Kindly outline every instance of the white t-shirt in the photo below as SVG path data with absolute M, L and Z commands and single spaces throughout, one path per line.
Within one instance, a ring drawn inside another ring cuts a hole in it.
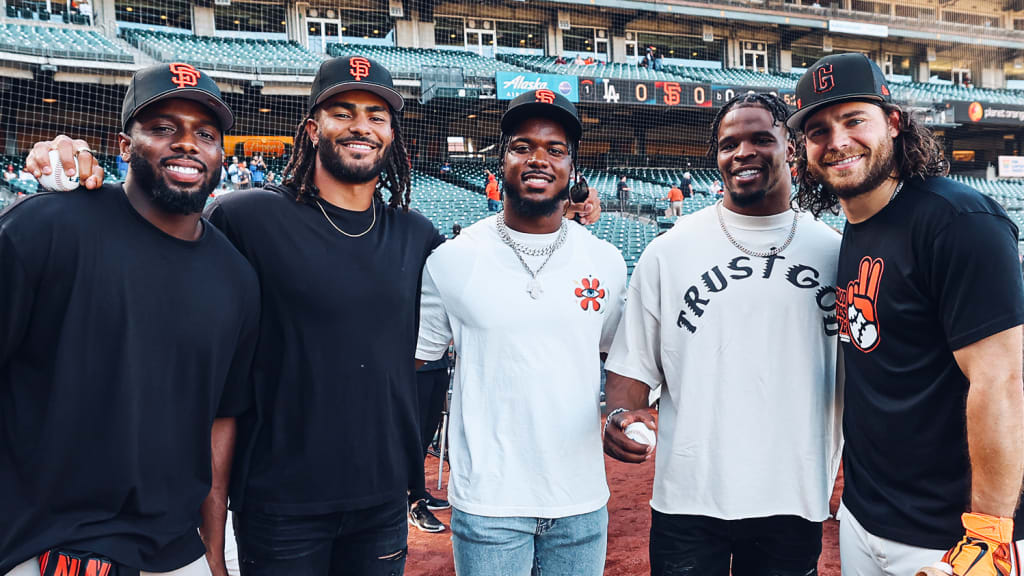
M 653 241 L 641 256 L 630 283 L 625 311 L 605 369 L 662 388 L 652 508 L 662 513 L 700 515 L 729 520 L 786 514 L 820 522 L 828 517 L 828 503 L 840 459 L 842 395 L 836 384 L 837 340 L 834 285 L 841 237 L 827 226 L 802 213 L 793 242 L 774 259 L 747 256 L 727 240 L 712 206 L 680 220 L 669 232 Z M 721 209 L 730 233 L 743 246 L 758 253 L 783 244 L 791 228 L 793 211 L 766 217 L 747 217 Z
M 538 275 L 544 293 L 536 301 L 525 290 L 531 279 L 511 248 L 502 242 L 496 228 L 496 215 L 464 229 L 460 236 L 439 246 L 427 260 L 423 275 L 419 339 L 415 358 L 430 361 L 440 357 L 453 339 L 457 353 L 449 430 L 451 469 L 448 496 L 453 506 L 466 513 L 495 517 L 514 516 L 556 518 L 592 512 L 606 504 L 609 494 L 605 477 L 600 421 L 600 352 L 607 352 L 621 316 L 626 277 L 625 262 L 616 248 L 569 221 L 567 240 Z M 548 246 L 558 234 L 528 235 L 509 230 L 515 240 L 530 247 Z M 536 271 L 545 257 L 528 257 L 527 262 Z

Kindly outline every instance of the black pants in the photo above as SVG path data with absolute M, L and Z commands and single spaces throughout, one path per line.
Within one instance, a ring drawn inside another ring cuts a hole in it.
M 416 372 L 418 387 L 418 399 L 422 453 L 424 458 L 440 421 L 446 395 L 449 385 L 449 373 L 447 368 L 436 370 L 425 370 Z M 429 495 L 425 487 L 424 470 L 410 472 L 409 500 L 410 504 Z
M 793 516 L 778 516 L 730 521 L 701 516 L 663 514 L 653 510 L 650 543 L 651 576 L 728 576 L 731 572 L 733 576 L 816 576 L 818 559 L 821 551 L 822 524 Z
M 239 551 L 240 571 L 245 576 L 403 576 L 406 561 L 408 528 L 406 522 L 407 504 L 403 499 L 363 510 L 339 512 L 313 516 L 286 516 L 247 511 L 233 514 L 235 533 Z

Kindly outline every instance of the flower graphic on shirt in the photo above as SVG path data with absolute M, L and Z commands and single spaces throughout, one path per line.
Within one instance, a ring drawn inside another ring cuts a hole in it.
M 580 305 L 583 310 L 590 310 L 599 311 L 601 307 L 601 300 L 604 300 L 606 294 L 605 289 L 599 288 L 600 284 L 600 280 L 596 278 L 588 277 L 581 280 L 582 287 L 575 288 L 575 296 L 580 299 Z

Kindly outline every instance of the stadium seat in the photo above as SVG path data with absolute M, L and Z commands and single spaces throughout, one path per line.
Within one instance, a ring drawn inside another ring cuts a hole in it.
M 206 69 L 250 73 L 302 75 L 314 75 L 324 58 L 311 52 L 296 43 L 282 40 L 261 40 L 215 37 L 199 37 L 191 35 L 127 29 L 122 32 L 126 40 L 157 60 L 165 62 L 183 61 Z
M 377 61 L 385 66 L 397 77 L 419 77 L 422 66 L 444 66 L 462 68 L 464 76 L 493 79 L 495 73 L 500 71 L 521 72 L 526 70 L 520 67 L 498 60 L 483 57 L 472 52 L 453 50 L 441 50 L 379 46 L 372 46 L 357 44 L 329 44 L 328 53 L 333 56 L 364 55 Z
M 134 62 L 134 57 L 111 40 L 96 31 L 52 26 L 41 26 L 7 23 L 0 26 L 0 51 L 83 60 L 92 60 L 130 63 Z

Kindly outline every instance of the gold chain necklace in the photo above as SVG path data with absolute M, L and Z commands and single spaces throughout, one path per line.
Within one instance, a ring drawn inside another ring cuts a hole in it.
M 375 202 L 375 198 L 371 199 L 372 220 L 370 226 L 362 232 L 358 234 L 351 234 L 346 232 L 336 225 L 326 212 L 319 199 L 315 199 L 315 200 L 325 218 L 335 230 L 349 238 L 358 238 L 365 235 L 374 227 L 376 218 Z

